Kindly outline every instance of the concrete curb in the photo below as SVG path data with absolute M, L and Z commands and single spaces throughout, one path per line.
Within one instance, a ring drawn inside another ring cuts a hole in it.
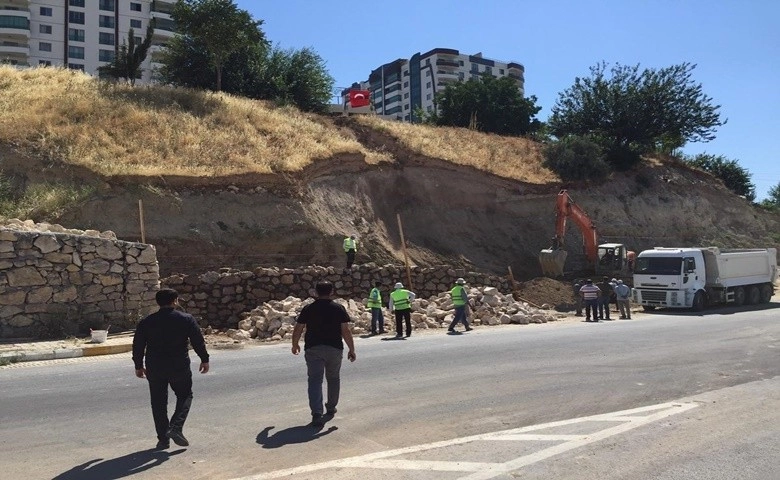
M 82 357 L 124 353 L 132 350 L 132 344 L 118 344 L 116 345 L 87 345 L 77 348 L 63 348 L 51 350 L 31 351 L 18 350 L 18 351 L 0 352 L 0 364 L 63 359 Z

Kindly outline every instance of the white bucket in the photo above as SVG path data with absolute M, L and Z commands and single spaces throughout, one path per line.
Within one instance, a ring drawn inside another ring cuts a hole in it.
M 108 333 L 108 330 L 90 330 L 91 336 L 91 342 L 94 343 L 102 343 L 106 342 Z

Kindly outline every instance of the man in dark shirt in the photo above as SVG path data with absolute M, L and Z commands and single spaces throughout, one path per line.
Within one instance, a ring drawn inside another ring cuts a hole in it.
M 137 326 L 133 341 L 133 358 L 137 378 L 147 378 L 149 385 L 153 417 L 158 439 L 157 448 L 163 449 L 170 447 L 169 438 L 182 447 L 190 445 L 182 432 L 192 401 L 192 375 L 188 350 L 188 340 L 201 360 L 199 371 L 204 374 L 209 371 L 209 357 L 201 331 L 195 320 L 191 315 L 175 310 L 178 305 L 178 294 L 175 290 L 165 288 L 156 293 L 156 302 L 160 307 L 159 311 L 143 319 Z M 170 421 L 167 413 L 169 384 L 176 396 L 176 406 Z M 144 369 L 144 355 L 146 365 Z
M 316 284 L 317 299 L 302 309 L 294 328 L 292 342 L 292 353 L 297 356 L 300 352 L 299 340 L 305 329 L 305 355 L 308 377 L 308 395 L 313 425 L 321 427 L 324 423 L 322 385 L 324 376 L 327 380 L 327 400 L 325 404 L 327 416 L 335 415 L 340 392 L 340 371 L 343 355 L 343 348 L 342 338 L 346 342 L 349 349 L 347 358 L 353 363 L 356 357 L 353 338 L 348 325 L 350 319 L 344 307 L 330 299 L 334 287 L 329 281 Z

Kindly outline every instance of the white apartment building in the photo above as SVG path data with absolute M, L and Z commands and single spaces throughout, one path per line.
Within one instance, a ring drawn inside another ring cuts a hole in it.
M 150 83 L 156 55 L 174 34 L 174 24 L 170 15 L 177 0 L 0 0 L 0 62 L 23 66 L 59 66 L 77 69 L 96 75 L 99 67 L 112 61 L 120 45 L 127 40 L 129 29 L 133 29 L 137 41 L 141 42 L 151 19 L 155 19 L 153 45 L 145 62 L 139 83 Z
M 515 80 L 520 93 L 524 96 L 524 65 L 514 62 L 504 62 L 484 58 L 480 52 L 473 55 L 461 54 L 457 49 L 436 48 L 425 53 L 416 53 L 409 59 L 399 59 L 381 66 L 370 73 L 368 81 L 353 84 L 353 88 L 370 89 L 374 112 L 388 118 L 405 121 L 414 121 L 414 110 L 418 107 L 431 113 L 435 108 L 433 100 L 436 93 L 446 87 L 449 83 L 478 78 L 486 73 L 496 77 L 509 77 Z M 343 101 L 347 103 L 349 88 L 342 92 Z

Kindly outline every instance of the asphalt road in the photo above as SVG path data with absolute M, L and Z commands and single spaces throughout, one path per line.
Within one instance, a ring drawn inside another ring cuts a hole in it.
M 327 478 L 380 479 L 519 478 L 709 478 L 780 478 L 780 303 L 758 310 L 719 309 L 700 315 L 661 311 L 624 321 L 479 328 L 458 337 L 431 331 L 406 340 L 358 339 L 356 363 L 345 362 L 342 372 L 342 398 L 337 416 L 319 431 L 309 426 L 304 359 L 290 354 L 288 344 L 212 352 L 212 372 L 195 376 L 195 400 L 185 432 L 193 446 L 159 453 L 146 450 L 156 443 L 145 381 L 135 378 L 129 355 L 0 370 L 0 462 L 3 478 L 34 479 L 114 479 L 118 478 L 205 479 L 266 478 L 260 474 L 408 447 L 679 401 L 693 409 L 612 433 L 609 428 L 636 417 L 628 414 L 579 423 L 564 423 L 549 430 L 572 441 L 553 456 L 538 453 L 547 437 L 530 444 L 483 438 L 463 446 L 419 447 L 400 463 L 370 458 L 358 467 L 338 464 L 330 471 L 297 472 L 295 478 Z M 520 467 L 491 476 L 483 473 L 497 462 Z M 509 462 L 536 450 L 520 464 Z

